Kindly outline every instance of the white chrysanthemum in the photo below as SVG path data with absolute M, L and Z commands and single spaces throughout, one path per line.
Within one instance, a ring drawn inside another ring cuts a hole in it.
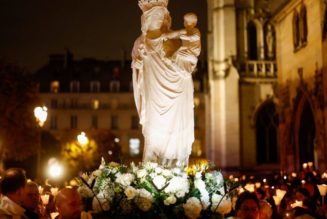
M 144 189 L 140 189 L 139 191 L 138 189 L 138 195 L 136 199 L 135 200 L 136 204 L 142 211 L 146 212 L 150 210 L 152 206 L 153 201 L 153 197 L 152 197 L 151 193 Z
M 166 183 L 166 178 L 161 175 L 158 175 L 153 178 L 153 182 L 157 189 L 161 190 L 166 184 L 167 182 Z
M 144 169 L 139 169 L 136 174 L 137 176 L 137 178 L 143 179 L 142 178 L 146 177 L 147 173 L 148 172 Z
M 223 196 L 217 194 L 213 194 L 212 199 L 212 205 L 211 210 L 221 214 L 224 215 L 228 213 L 232 210 L 232 203 L 230 198 L 224 197 L 223 199 Z M 218 203 L 219 205 L 217 208 Z M 219 203 L 220 201 L 220 204 Z
M 163 169 L 162 174 L 163 176 L 168 177 L 172 177 L 173 175 L 172 171 L 168 169 Z
M 138 192 L 134 187 L 130 186 L 128 186 L 124 191 L 125 196 L 126 194 L 127 200 L 131 200 L 135 198 L 134 197 L 138 194 Z
M 177 177 L 174 177 L 170 180 L 168 185 L 165 189 L 164 191 L 169 194 L 177 194 L 175 195 L 179 198 L 186 196 L 184 195 L 189 192 L 189 182 L 187 178 L 182 178 L 184 177 L 175 176 Z
M 126 187 L 130 185 L 134 179 L 134 175 L 130 173 L 121 174 L 120 173 L 116 174 L 117 178 L 116 178 L 115 182 L 120 184 L 121 186 Z
M 164 202 L 165 205 L 168 206 L 176 203 L 177 200 L 175 196 L 173 195 L 171 195 L 165 199 Z
M 153 162 L 147 162 L 145 165 L 145 169 L 150 170 L 152 170 L 158 167 L 158 164 Z
M 92 205 L 92 207 L 95 212 L 106 211 L 110 210 L 110 197 L 105 196 L 103 192 L 101 190 L 101 192 L 97 194 L 97 196 L 93 198 Z
M 160 174 L 164 171 L 163 170 L 159 165 L 156 169 L 155 167 L 155 172 L 156 174 Z
M 183 203 L 184 212 L 186 216 L 190 219 L 195 219 L 199 217 L 201 213 L 202 209 L 202 207 L 199 199 L 198 199 L 194 197 L 190 197 L 184 205 Z

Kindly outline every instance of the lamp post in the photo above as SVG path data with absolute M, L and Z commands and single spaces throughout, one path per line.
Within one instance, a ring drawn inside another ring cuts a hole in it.
M 40 132 L 38 145 L 37 152 L 37 175 L 36 173 L 37 179 L 40 179 L 41 165 L 41 149 L 42 145 L 41 144 L 42 134 L 41 129 L 43 126 L 47 118 L 47 107 L 43 106 L 41 107 L 39 106 L 34 108 L 34 115 L 38 124 L 40 128 Z

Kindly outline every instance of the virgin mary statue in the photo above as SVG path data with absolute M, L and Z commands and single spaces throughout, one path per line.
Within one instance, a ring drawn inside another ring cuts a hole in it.
M 170 166 L 187 166 L 194 139 L 194 113 L 192 72 L 187 72 L 180 67 L 173 57 L 180 47 L 182 43 L 180 39 L 169 39 L 165 36 L 170 33 L 171 19 L 169 12 L 167 9 L 168 0 L 139 0 L 139 5 L 143 13 L 141 17 L 141 26 L 142 34 L 135 41 L 132 53 L 133 63 L 132 61 L 134 98 L 142 127 L 142 131 L 144 136 L 144 143 L 143 162 L 151 161 Z

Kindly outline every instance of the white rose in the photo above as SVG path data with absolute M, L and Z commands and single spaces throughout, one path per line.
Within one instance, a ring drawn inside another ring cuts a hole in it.
M 155 176 L 153 180 L 153 182 L 157 189 L 161 190 L 166 184 L 166 180 L 165 177 L 161 176 L 163 175 L 157 175 L 159 176 Z
M 171 195 L 165 199 L 164 202 L 165 205 L 168 206 L 172 204 L 175 204 L 177 200 L 175 196 L 173 195 Z
M 166 169 L 165 168 L 162 172 L 162 175 L 166 177 L 171 177 L 172 176 L 172 172 L 170 170 Z
M 115 182 L 120 184 L 121 186 L 126 187 L 130 185 L 134 179 L 134 175 L 130 173 L 126 173 L 124 174 L 118 174 L 116 175 L 117 177 L 115 181 Z
M 202 209 L 201 203 L 199 202 L 201 201 L 194 197 L 190 197 L 184 205 L 183 203 L 184 212 L 186 216 L 190 219 L 195 219 L 199 217 L 201 213 Z
M 137 190 L 131 186 L 129 186 L 125 189 L 124 193 L 126 196 L 128 200 L 130 200 L 134 199 L 134 198 L 137 194 Z
M 137 171 L 137 178 L 143 178 L 147 175 L 147 171 L 145 169 L 141 169 Z

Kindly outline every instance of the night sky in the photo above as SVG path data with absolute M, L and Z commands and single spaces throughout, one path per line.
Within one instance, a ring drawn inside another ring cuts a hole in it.
M 125 49 L 128 58 L 130 59 L 130 52 L 135 39 L 140 35 L 140 20 L 141 12 L 137 5 L 137 0 L 0 0 L 0 57 L 5 57 L 14 62 L 25 67 L 30 71 L 34 71 L 47 63 L 49 54 L 65 53 L 65 47 L 70 49 L 76 59 L 91 57 L 104 60 L 120 59 Z M 207 22 L 207 7 L 206 0 L 170 0 L 168 8 L 171 14 L 173 21 L 173 29 L 179 29 L 183 27 L 183 14 L 190 12 L 195 12 L 199 17 L 199 28 L 202 34 L 203 48 L 207 47 L 205 43 Z

